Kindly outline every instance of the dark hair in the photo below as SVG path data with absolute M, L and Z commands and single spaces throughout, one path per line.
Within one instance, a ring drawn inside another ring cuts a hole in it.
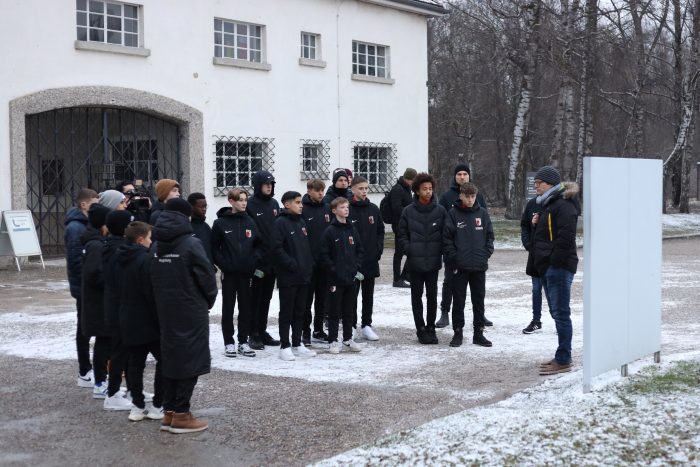
M 124 187 L 127 185 L 133 185 L 135 184 L 131 181 L 127 180 L 123 180 L 118 182 L 114 189 L 117 191 L 120 191 L 118 192 L 123 193 Z
M 246 199 L 249 198 L 249 194 L 246 189 L 240 188 L 233 188 L 228 192 L 227 199 L 230 200 L 239 201 L 241 196 L 241 195 L 245 194 L 246 195 Z
M 151 230 L 152 230 L 151 226 L 147 223 L 139 221 L 132 221 L 126 228 L 124 232 L 125 237 L 127 242 L 132 243 L 136 243 L 137 239 L 142 237 L 146 237 Z
M 282 204 L 290 200 L 292 200 L 298 197 L 301 198 L 301 194 L 299 192 L 293 191 L 286 191 L 282 196 L 281 200 Z
M 206 198 L 204 194 L 197 192 L 193 192 L 195 193 L 191 193 L 188 197 L 187 200 L 193 207 L 197 202 L 198 200 L 202 200 L 202 199 L 206 200 Z
M 326 189 L 325 188 L 325 182 L 319 179 L 312 179 L 308 181 L 307 182 L 307 190 L 314 190 L 318 191 Z
M 76 202 L 78 205 L 82 202 L 87 202 L 95 198 L 99 198 L 98 193 L 94 190 L 87 188 L 82 188 L 78 193 L 76 198 Z
M 466 182 L 460 186 L 460 194 L 469 195 L 476 195 L 478 191 L 478 188 L 474 184 L 470 182 Z
M 412 183 L 411 190 L 417 194 L 422 183 L 430 183 L 434 190 L 435 186 L 435 181 L 433 176 L 427 173 L 422 172 L 417 174 Z
M 349 200 L 345 197 L 339 196 L 332 200 L 330 204 L 330 208 L 333 209 L 337 208 L 339 205 L 344 204 L 348 204 Z
M 352 178 L 351 186 L 356 186 L 357 184 L 364 183 L 369 183 L 367 179 L 361 176 L 357 176 Z

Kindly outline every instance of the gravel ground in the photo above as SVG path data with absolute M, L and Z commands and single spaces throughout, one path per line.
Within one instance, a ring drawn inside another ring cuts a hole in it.
M 62 465 L 92 462 L 140 465 L 304 465 L 374 441 L 389 434 L 402 432 L 431 420 L 469 408 L 501 400 L 521 390 L 541 384 L 532 355 L 509 350 L 508 339 L 523 339 L 516 326 L 498 328 L 508 310 L 489 314 L 488 300 L 505 302 L 530 294 L 523 272 L 526 256 L 521 251 L 497 251 L 491 259 L 487 282 L 487 315 L 495 321 L 493 350 L 467 345 L 453 352 L 446 345 L 452 332 L 441 330 L 441 344 L 426 350 L 426 363 L 393 375 L 390 384 L 378 384 L 370 378 L 347 382 L 313 382 L 304 379 L 216 369 L 201 379 L 193 398 L 194 413 L 210 420 L 210 429 L 199 434 L 178 436 L 159 432 L 157 422 L 128 423 L 125 413 L 109 413 L 101 410 L 101 402 L 90 399 L 88 390 L 75 388 L 76 363 L 69 359 L 20 358 L 7 351 L 0 353 L 0 464 L 25 465 Z M 673 284 L 664 288 L 664 353 L 684 350 L 683 339 L 667 339 L 677 332 L 700 332 L 697 304 L 700 300 L 700 288 L 684 279 L 700 274 L 700 238 L 664 242 L 664 280 Z M 57 260 L 44 271 L 32 264 L 19 273 L 12 270 L 0 270 L 0 315 L 21 312 L 29 316 L 73 311 L 73 303 L 65 287 L 65 270 Z M 405 327 L 382 328 L 377 348 L 400 351 L 416 339 L 412 329 Z M 574 314 L 581 313 L 582 287 L 580 273 L 573 289 Z M 389 283 L 392 251 L 384 252 L 381 283 Z M 515 320 L 525 326 L 530 319 L 521 303 Z M 556 344 L 549 336 L 543 356 L 548 356 Z M 575 342 L 574 360 L 580 363 L 581 349 Z M 212 323 L 218 323 L 218 316 L 212 316 Z M 406 319 L 410 321 L 410 310 L 406 310 Z

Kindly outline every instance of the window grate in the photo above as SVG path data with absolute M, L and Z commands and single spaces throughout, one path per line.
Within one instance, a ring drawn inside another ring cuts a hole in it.
M 388 191 L 391 187 L 396 176 L 397 170 L 397 158 L 396 143 L 357 142 L 353 142 L 353 168 L 354 174 L 365 177 L 369 183 L 369 191 L 372 193 L 380 193 Z
M 98 42 L 133 47 L 139 47 L 139 6 L 130 4 L 95 0 L 76 0 L 76 15 L 77 41 Z
M 215 161 L 215 183 L 214 196 L 226 196 L 229 190 L 235 187 L 243 187 L 250 190 L 252 186 L 251 181 L 253 174 L 261 170 L 273 171 L 274 159 L 274 139 L 251 137 L 231 137 L 215 136 L 213 146 Z
M 221 19 L 214 19 L 214 56 L 221 58 L 228 58 L 261 63 L 263 58 L 262 49 L 262 30 L 263 26 L 239 22 L 229 21 Z
M 330 150 L 329 146 L 330 140 L 319 140 L 305 139 L 300 141 L 301 170 L 300 173 L 301 180 L 308 180 L 316 178 L 324 180 L 329 179 L 330 169 Z

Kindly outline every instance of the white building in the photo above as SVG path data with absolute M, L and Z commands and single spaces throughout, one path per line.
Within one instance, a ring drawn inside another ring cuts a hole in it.
M 435 0 L 142 0 L 138 4 L 100 0 L 20 0 L 8 2 L 0 18 L 0 105 L 7 110 L 0 113 L 0 209 L 32 209 L 45 254 L 62 251 L 62 219 L 78 189 L 88 186 L 100 191 L 114 186 L 116 180 L 134 178 L 150 187 L 159 178 L 177 178 L 185 194 L 201 190 L 209 199 L 211 222 L 231 186 L 248 186 L 251 173 L 264 168 L 275 173 L 278 194 L 291 189 L 304 193 L 307 178 L 329 179 L 333 167 L 348 167 L 370 180 L 372 193 L 386 192 L 406 166 L 426 171 L 428 156 L 427 55 L 427 18 L 445 13 Z

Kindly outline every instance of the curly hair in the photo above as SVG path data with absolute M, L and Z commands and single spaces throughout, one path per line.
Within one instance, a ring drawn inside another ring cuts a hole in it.
M 418 194 L 419 190 L 421 184 L 426 183 L 430 183 L 434 190 L 435 186 L 435 180 L 433 176 L 427 173 L 422 172 L 417 174 L 412 183 L 411 188 L 414 193 Z

